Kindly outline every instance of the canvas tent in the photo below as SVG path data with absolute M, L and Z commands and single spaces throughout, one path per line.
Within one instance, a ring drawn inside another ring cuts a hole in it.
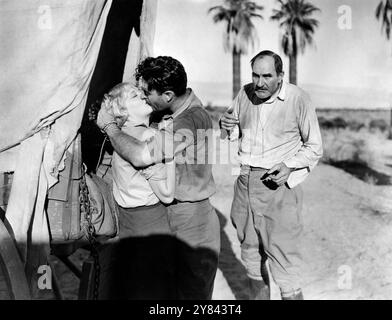
M 85 108 L 122 80 L 132 81 L 133 70 L 140 59 L 152 54 L 152 48 L 155 29 L 156 0 L 17 0 L 0 0 L 0 175 L 4 181 L 4 173 L 13 172 L 12 188 L 9 196 L 6 217 L 11 227 L 23 261 L 28 263 L 29 243 L 38 243 L 47 247 L 49 240 L 48 222 L 44 206 L 48 189 L 58 182 L 58 176 L 64 166 L 65 152 L 75 138 L 80 128 Z M 0 200 L 4 202 L 5 197 L 2 193 Z M 4 193 L 4 187 L 0 192 Z

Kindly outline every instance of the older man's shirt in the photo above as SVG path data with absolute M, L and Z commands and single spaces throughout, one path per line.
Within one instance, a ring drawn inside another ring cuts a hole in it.
M 165 159 L 175 159 L 176 167 L 176 181 L 174 198 L 179 201 L 187 201 L 191 202 L 204 200 L 215 194 L 215 185 L 212 173 L 212 165 L 208 160 L 208 155 L 210 146 L 209 141 L 206 137 L 212 130 L 212 121 L 208 114 L 204 109 L 201 102 L 196 96 L 191 89 L 187 89 L 189 94 L 188 97 L 177 111 L 171 115 L 165 117 L 159 125 L 161 135 L 160 138 L 154 137 L 148 144 L 153 162 L 159 162 Z
M 283 162 L 290 168 L 295 168 L 295 171 L 291 173 L 287 182 L 289 186 L 293 187 L 302 182 L 316 165 L 322 154 L 322 141 L 317 116 L 309 97 L 303 90 L 296 86 L 288 83 L 282 83 L 280 90 L 267 101 L 260 104 L 255 104 L 251 101 L 257 101 L 252 83 L 243 87 L 233 102 L 232 109 L 234 114 L 238 116 L 240 141 L 239 152 L 240 161 L 242 165 L 270 169 L 276 164 Z

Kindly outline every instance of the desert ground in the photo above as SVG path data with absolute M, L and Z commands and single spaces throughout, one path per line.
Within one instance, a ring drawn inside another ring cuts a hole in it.
M 389 179 L 392 175 L 392 140 L 387 140 L 387 132 L 369 128 L 369 119 L 363 128 L 352 128 L 329 125 L 322 129 L 325 154 L 323 159 L 302 185 L 305 195 L 303 213 L 304 230 L 303 239 L 303 253 L 305 260 L 303 275 L 303 290 L 305 298 L 318 300 L 343 299 L 392 299 L 392 206 L 392 185 Z M 221 224 L 221 251 L 219 267 L 214 288 L 213 299 L 243 300 L 248 298 L 246 273 L 240 257 L 240 246 L 230 219 L 230 209 L 233 196 L 233 187 L 239 168 L 236 158 L 236 146 L 234 142 L 229 146 L 219 147 L 219 154 L 222 159 L 233 159 L 230 163 L 213 165 L 213 172 L 218 190 L 211 200 L 218 213 Z M 53 263 L 66 299 L 76 299 L 78 292 L 78 281 L 63 264 L 54 258 Z M 87 252 L 79 249 L 72 257 L 73 261 L 81 265 L 81 261 L 86 258 Z M 277 287 L 272 283 L 271 299 L 280 299 Z M 323 114 L 326 118 L 337 117 L 333 112 Z M 211 114 L 216 123 L 219 113 L 213 112 Z M 353 171 L 349 169 L 358 164 L 362 165 Z
M 392 240 L 391 228 L 392 220 L 391 212 L 392 208 L 392 186 L 371 186 L 341 169 L 321 163 L 302 185 L 305 194 L 303 214 L 304 230 L 303 249 L 306 265 L 303 276 L 304 283 L 303 290 L 305 299 L 392 299 L 392 251 L 389 244 Z M 240 258 L 240 247 L 236 237 L 236 233 L 230 222 L 229 216 L 235 176 L 226 174 L 232 169 L 221 166 L 215 166 L 214 171 L 218 189 L 217 194 L 213 197 L 212 202 L 220 215 L 222 223 L 222 247 L 220 267 L 218 273 L 214 295 L 214 299 L 247 299 L 247 285 L 245 271 Z M 272 299 L 279 299 L 277 288 L 273 286 Z M 388 146 L 392 151 L 392 141 Z
M 392 251 L 390 247 L 392 236 L 390 231 L 392 224 L 392 187 L 390 178 L 392 174 L 392 140 L 387 139 L 387 133 L 374 128 L 369 124 L 378 122 L 376 113 L 356 112 L 349 114 L 336 111 L 321 113 L 325 118 L 335 123 L 338 113 L 341 119 L 349 118 L 346 123 L 352 121 L 365 124 L 364 128 L 351 129 L 347 127 L 322 126 L 322 131 L 325 155 L 323 159 L 302 185 L 304 196 L 303 220 L 304 224 L 303 251 L 305 262 L 303 277 L 303 291 L 306 299 L 326 300 L 335 299 L 392 299 Z M 214 174 L 218 191 L 211 201 L 221 216 L 223 230 L 221 260 L 214 296 L 215 299 L 247 299 L 246 278 L 240 256 L 240 248 L 229 216 L 234 183 L 239 166 L 234 163 L 230 165 L 214 165 Z M 279 292 L 273 283 L 271 299 L 279 299 Z M 235 157 L 235 148 L 229 150 L 231 157 Z M 390 112 L 379 113 L 384 119 Z M 357 171 L 351 169 L 360 163 Z

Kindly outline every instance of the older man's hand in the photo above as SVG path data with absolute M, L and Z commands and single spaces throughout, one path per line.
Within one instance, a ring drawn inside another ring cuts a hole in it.
M 271 180 L 279 186 L 281 186 L 286 183 L 288 179 L 291 172 L 295 170 L 292 168 L 287 167 L 283 162 L 273 166 L 267 173 L 270 176 L 266 179 Z
M 239 124 L 239 120 L 237 116 L 232 113 L 234 112 L 226 111 L 219 121 L 221 129 L 224 129 L 230 131 L 237 125 Z

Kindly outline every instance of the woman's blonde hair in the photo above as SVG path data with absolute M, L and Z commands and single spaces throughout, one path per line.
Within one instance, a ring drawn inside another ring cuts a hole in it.
M 140 98 L 140 93 L 139 89 L 130 83 L 126 82 L 118 84 L 109 91 L 109 93 L 105 94 L 100 108 L 105 108 L 108 112 L 114 116 L 118 125 L 121 126 L 128 118 L 129 114 L 127 109 L 125 106 L 125 100 L 135 98 L 139 96 Z

